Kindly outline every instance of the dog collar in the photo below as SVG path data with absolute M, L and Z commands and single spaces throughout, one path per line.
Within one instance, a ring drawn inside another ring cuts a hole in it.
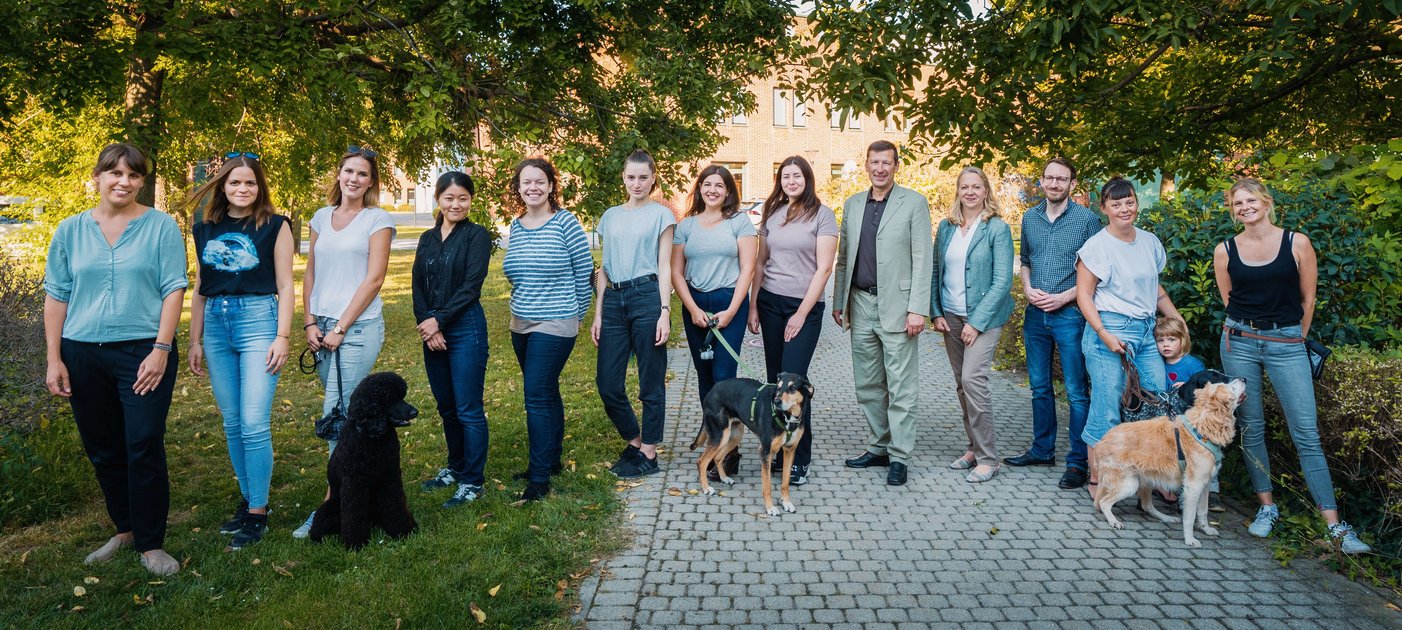
M 1176 418 L 1187 430 L 1189 434 L 1212 454 L 1216 463 L 1220 465 L 1224 457 L 1223 447 L 1204 438 L 1192 423 L 1187 419 L 1186 414 L 1181 414 Z M 1179 460 L 1183 459 L 1181 452 L 1181 446 L 1179 446 L 1180 451 Z
M 775 428 L 785 434 L 785 442 L 790 441 L 793 432 L 787 429 L 788 423 L 784 421 L 784 413 L 780 410 L 771 404 L 771 418 L 774 422 Z M 757 418 L 759 401 L 764 394 L 766 389 L 776 387 L 775 385 L 769 384 L 763 384 L 757 391 L 752 401 L 751 410 L 751 418 Z

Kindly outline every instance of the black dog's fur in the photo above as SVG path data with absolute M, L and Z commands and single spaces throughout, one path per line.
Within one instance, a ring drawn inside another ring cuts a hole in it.
M 728 379 L 716 384 L 702 402 L 703 414 L 701 430 L 691 446 L 693 450 L 702 446 L 707 446 L 697 462 L 703 495 L 714 493 L 706 477 L 707 468 L 713 462 L 719 463 L 739 446 L 746 428 L 755 433 L 760 441 L 762 491 L 767 513 L 774 516 L 780 514 L 772 501 L 771 464 L 777 451 L 783 451 L 783 470 L 781 478 L 781 497 L 784 510 L 792 513 L 795 509 L 789 498 L 789 485 L 794 452 L 803 435 L 802 420 L 814 394 L 814 386 L 801 375 L 790 373 L 779 373 L 775 385 L 767 385 L 753 379 L 743 378 Z M 716 468 L 721 481 L 727 484 L 735 483 L 721 465 Z M 784 423 L 782 430 L 775 425 L 776 417 Z
M 329 535 L 338 535 L 348 548 L 359 549 L 369 541 L 372 526 L 379 525 L 391 538 L 401 538 L 416 530 L 416 523 L 408 508 L 400 468 L 400 447 L 395 428 L 405 426 L 418 414 L 417 409 L 404 401 L 408 386 L 398 374 L 383 371 L 366 377 L 353 392 L 338 444 L 328 464 L 329 497 L 316 511 L 310 531 L 310 539 L 317 542 Z

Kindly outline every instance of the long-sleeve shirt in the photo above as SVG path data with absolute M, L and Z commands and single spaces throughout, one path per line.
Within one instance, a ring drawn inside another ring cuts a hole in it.
M 518 219 L 511 223 L 508 249 L 502 264 L 503 271 L 512 285 L 510 305 L 513 316 L 521 320 L 542 321 L 576 318 L 582 321 L 593 297 L 591 281 L 594 268 L 587 237 L 575 215 L 561 209 L 539 228 L 525 228 Z
M 114 245 L 109 245 L 91 210 L 64 219 L 57 228 L 49 249 L 44 284 L 47 295 L 68 305 L 61 337 L 74 341 L 98 343 L 151 339 L 157 336 L 163 302 L 169 295 L 188 286 L 185 240 L 173 217 L 154 209 L 148 209 L 144 214 L 131 220 Z
M 430 229 L 421 235 L 412 269 L 412 285 L 413 307 L 416 321 L 422 322 L 430 318 L 436 318 L 440 327 L 450 326 L 460 318 L 466 310 L 479 302 L 482 286 L 487 274 L 492 250 L 491 238 L 486 228 L 465 220 L 454 225 L 446 239 L 441 238 L 441 228 Z

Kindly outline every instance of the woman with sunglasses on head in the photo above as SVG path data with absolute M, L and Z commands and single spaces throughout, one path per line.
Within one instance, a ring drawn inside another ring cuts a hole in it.
M 122 547 L 134 546 L 144 567 L 158 577 L 178 573 L 181 564 L 163 549 L 169 505 L 169 477 L 164 444 L 165 428 L 179 361 L 174 342 L 187 281 L 184 239 L 174 218 L 135 200 L 146 178 L 152 176 L 145 156 L 130 144 L 111 144 L 102 150 L 91 175 L 100 199 L 94 208 L 63 220 L 52 237 L 45 269 L 44 325 L 48 364 L 46 382 L 49 392 L 69 400 L 82 443 L 94 470 L 117 533 L 85 559 L 86 564 L 110 561 Z
M 801 156 L 791 156 L 782 162 L 775 178 L 773 192 L 764 202 L 759 234 L 756 274 L 752 284 L 748 326 L 751 333 L 761 333 L 764 344 L 767 379 L 773 383 L 781 371 L 807 376 L 821 331 L 824 306 L 823 297 L 836 257 L 839 231 L 834 211 L 821 202 L 816 193 L 816 182 L 810 164 Z M 811 405 L 807 405 L 803 421 L 804 433 L 796 450 L 790 479 L 793 486 L 807 484 L 812 450 Z M 782 468 L 782 461 L 777 457 L 775 466 Z
M 338 404 L 345 406 L 353 390 L 372 370 L 385 338 L 380 291 L 386 276 L 391 245 L 396 229 L 393 218 L 377 205 L 381 185 L 376 151 L 351 145 L 339 160 L 335 181 L 328 191 L 328 205 L 318 210 L 309 222 L 310 238 L 303 283 L 304 331 L 309 348 L 318 354 L 317 373 L 324 386 L 323 415 L 330 413 Z M 308 536 L 314 512 L 292 535 L 301 539 Z M 329 447 L 334 452 L 336 442 L 331 441 Z
M 477 499 L 483 492 L 489 433 L 483 400 L 488 352 L 487 322 L 479 299 L 492 254 L 492 238 L 485 228 L 472 222 L 468 216 L 475 187 L 471 177 L 457 170 L 441 174 L 434 189 L 437 206 L 435 227 L 420 236 L 412 270 L 412 298 L 417 330 L 424 344 L 425 368 L 441 419 L 448 452 L 447 466 L 420 486 L 427 491 L 456 485 L 454 495 L 442 505 L 448 509 Z
M 682 319 L 689 349 L 697 372 L 699 397 L 703 400 L 717 382 L 736 377 L 739 365 L 718 339 L 711 339 L 709 333 L 713 317 L 716 332 L 736 353 L 740 352 L 750 307 L 749 292 L 756 256 L 756 231 L 748 216 L 739 211 L 739 194 L 735 180 L 726 168 L 713 163 L 701 170 L 693 186 L 687 215 L 676 225 L 673 241 L 671 267 L 674 286 L 686 312 Z M 703 349 L 711 353 L 710 358 L 703 358 Z
M 1308 236 L 1276 226 L 1275 200 L 1264 184 L 1254 178 L 1242 178 L 1234 183 L 1225 195 L 1232 221 L 1243 228 L 1239 234 L 1219 244 L 1214 250 L 1214 272 L 1227 315 L 1219 345 L 1224 372 L 1247 380 L 1246 398 L 1241 405 L 1242 445 L 1249 473 L 1260 506 L 1247 532 L 1261 538 L 1270 536 L 1281 513 L 1274 502 L 1262 398 L 1264 381 L 1268 377 L 1281 404 L 1306 484 L 1332 536 L 1345 554 L 1360 554 L 1372 551 L 1351 526 L 1341 520 L 1328 465 L 1320 441 L 1311 366 L 1304 343 L 1313 321 L 1318 275 L 1317 255 Z
M 667 358 L 665 345 L 670 333 L 671 247 L 675 218 L 671 210 L 650 198 L 656 186 L 656 165 L 649 153 L 638 149 L 626 158 L 622 178 L 629 200 L 606 211 L 596 228 L 603 240 L 603 270 L 598 276 L 596 309 L 590 332 L 598 351 L 596 383 L 607 414 L 628 444 L 610 470 L 623 479 L 660 473 L 655 448 L 664 438 Z M 643 412 L 641 426 L 625 391 L 629 357 L 636 355 Z
M 288 220 L 275 213 L 263 168 L 256 153 L 230 153 L 214 177 L 191 194 L 191 205 L 204 208 L 204 219 L 192 227 L 198 267 L 191 299 L 189 367 L 193 374 L 203 376 L 207 362 L 212 391 L 222 416 L 230 460 L 238 482 L 241 499 L 232 519 L 220 526 L 220 534 L 233 535 L 229 548 L 238 550 L 260 541 L 266 529 L 270 486 L 274 456 L 271 433 L 271 409 L 279 376 L 288 358 L 293 309 L 293 238 Z
M 594 269 L 588 238 L 575 215 L 561 207 L 558 197 L 559 176 L 554 166 L 544 158 L 527 158 L 516 167 L 509 185 L 508 205 L 517 211 L 511 224 L 507 249 L 501 268 L 511 284 L 511 341 L 522 375 L 529 449 L 527 469 L 512 476 L 527 483 L 521 499 L 529 502 L 544 498 L 550 491 L 550 476 L 560 473 L 565 416 L 560 390 L 560 376 L 576 344 L 579 329 L 592 298 L 591 279 Z

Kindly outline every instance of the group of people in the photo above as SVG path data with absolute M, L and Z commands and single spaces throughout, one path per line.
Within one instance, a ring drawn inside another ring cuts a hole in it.
M 676 292 L 702 398 L 718 382 L 738 375 L 737 356 L 746 332 L 762 335 L 767 380 L 784 371 L 807 375 L 821 332 L 827 281 L 834 280 L 832 320 L 851 333 L 855 397 L 870 426 L 866 450 L 845 463 L 852 468 L 887 467 L 887 484 L 905 484 L 915 448 L 919 392 L 919 335 L 930 325 L 943 336 L 968 437 L 966 452 L 948 465 L 974 484 L 992 480 L 1002 466 L 1054 465 L 1057 422 L 1052 365 L 1058 356 L 1070 410 L 1069 452 L 1060 488 L 1096 487 L 1094 446 L 1119 419 L 1126 361 L 1135 365 L 1144 390 L 1164 391 L 1202 369 L 1177 311 L 1158 281 L 1167 257 L 1157 237 L 1134 226 L 1139 207 L 1132 184 L 1117 177 L 1099 191 L 1101 217 L 1069 198 L 1077 183 L 1075 167 L 1063 157 L 1048 161 L 1039 180 L 1046 198 L 1023 215 L 1018 252 L 1026 308 L 1023 327 L 1032 397 L 1032 448 L 999 461 L 988 376 L 999 337 L 1013 310 L 1014 241 L 986 173 L 973 166 L 960 172 L 951 206 L 933 230 L 928 199 L 894 182 L 901 160 L 896 145 L 879 140 L 866 151 L 868 188 L 844 201 L 842 224 L 819 198 L 811 165 L 798 155 L 781 162 L 757 228 L 740 210 L 736 180 L 725 167 L 710 164 L 697 175 L 681 218 L 653 199 L 658 167 L 644 150 L 627 156 L 621 177 L 628 200 L 607 210 L 596 225 L 604 256 L 596 271 L 583 225 L 559 203 L 560 175 L 546 158 L 530 158 L 516 166 L 509 184 L 512 219 L 501 270 L 511 284 L 511 343 L 522 373 L 529 456 L 522 500 L 548 496 L 551 476 L 560 473 L 565 414 L 558 381 L 593 303 L 588 337 L 598 348 L 596 385 L 605 411 L 626 444 L 610 470 L 622 479 L 656 474 L 665 421 L 666 344 L 671 334 L 671 295 Z M 44 285 L 49 390 L 67 399 L 118 533 L 85 560 L 98 563 L 133 545 L 148 571 L 169 576 L 180 567 L 163 548 L 170 494 L 163 437 L 179 359 L 176 336 L 188 281 L 184 237 L 173 217 L 135 201 L 150 171 L 146 157 L 127 143 L 103 149 L 91 174 L 100 198 L 95 208 L 61 221 L 50 246 Z M 187 361 L 191 373 L 209 376 L 242 500 L 222 528 L 234 550 L 259 542 L 266 531 L 273 455 L 269 416 L 278 379 L 292 352 L 294 241 L 289 220 L 275 212 L 259 155 L 234 151 L 187 202 L 203 213 L 191 229 L 197 257 Z M 1222 367 L 1250 384 L 1242 414 L 1244 452 L 1261 507 L 1249 531 L 1266 537 L 1280 514 L 1273 502 L 1261 399 L 1263 376 L 1275 383 L 1314 501 L 1348 553 L 1369 550 L 1339 515 L 1316 427 L 1310 368 L 1303 345 L 1313 314 L 1316 264 L 1309 238 L 1276 227 L 1272 197 L 1259 181 L 1242 178 L 1228 192 L 1229 211 L 1243 232 L 1218 246 L 1213 260 L 1228 319 L 1222 335 Z M 493 248 L 490 231 L 469 219 L 476 188 L 470 175 L 451 170 L 437 180 L 435 226 L 420 237 L 412 269 L 412 302 L 427 375 L 443 424 L 447 464 L 421 488 L 454 490 L 444 507 L 463 505 L 483 495 L 489 433 L 483 401 L 489 346 L 481 295 Z M 396 224 L 379 204 L 379 155 L 353 145 L 342 156 L 325 206 L 313 214 L 302 291 L 303 335 L 324 388 L 323 414 L 331 414 L 372 370 L 386 337 L 381 298 Z M 810 408 L 790 475 L 794 486 L 809 483 L 813 430 Z M 628 364 L 636 359 L 641 418 L 626 392 Z M 293 535 L 306 536 L 311 516 Z M 738 454 L 718 465 L 738 467 Z

